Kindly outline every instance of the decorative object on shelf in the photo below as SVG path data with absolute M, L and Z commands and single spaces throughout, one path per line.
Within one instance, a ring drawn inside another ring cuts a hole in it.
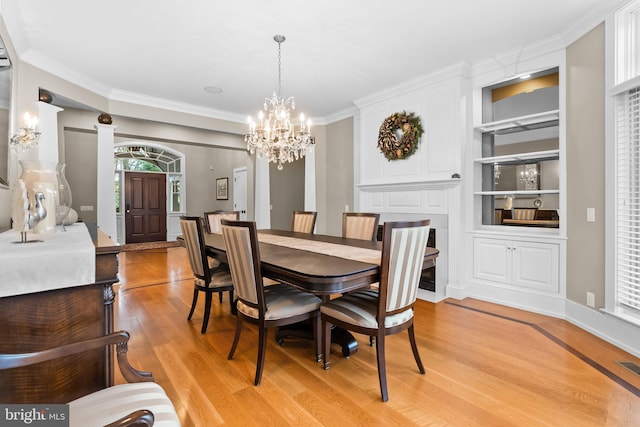
M 20 233 L 21 240 L 12 243 L 21 243 L 38 242 L 42 240 L 29 240 L 27 236 L 27 232 L 47 216 L 47 212 L 42 202 L 44 195 L 40 192 L 35 193 L 34 198 L 34 206 L 30 206 L 27 190 L 24 181 L 18 178 L 14 191 L 12 208 L 13 206 L 12 216 L 14 229 Z
M 539 209 L 542 208 L 543 204 L 543 200 L 539 198 L 537 198 L 533 201 L 533 205 L 534 207 Z
M 267 158 L 269 162 L 278 163 L 277 170 L 283 170 L 283 163 L 294 161 L 305 156 L 307 148 L 313 149 L 316 140 L 310 133 L 311 120 L 305 121 L 304 113 L 300 114 L 298 132 L 290 121 L 291 111 L 295 109 L 294 97 L 285 98 L 281 96 L 281 45 L 285 40 L 285 35 L 275 35 L 274 39 L 278 44 L 278 88 L 271 98 L 265 98 L 263 109 L 259 112 L 258 124 L 249 116 L 249 132 L 244 138 L 248 149 L 252 154 L 256 152 L 258 156 Z
M 40 89 L 39 92 L 39 101 L 44 102 L 50 104 L 52 103 L 53 99 L 52 95 L 48 92 L 46 90 Z
M 102 124 L 104 124 L 111 125 L 113 121 L 111 116 L 110 115 L 106 113 L 103 113 L 98 116 L 98 122 Z
M 57 190 L 56 217 L 56 224 L 61 225 L 64 231 L 66 223 L 65 219 L 66 219 L 70 212 L 72 200 L 72 193 L 64 172 L 67 164 L 60 163 L 56 165 Z
M 378 147 L 383 154 L 389 161 L 407 158 L 415 152 L 418 146 L 419 140 L 424 131 L 421 124 L 420 118 L 413 113 L 408 113 L 405 111 L 395 113 L 385 119 L 379 130 L 378 143 Z
M 10 147 L 17 151 L 18 149 L 24 152 L 37 145 L 41 133 L 36 131 L 36 127 L 38 120 L 36 116 L 31 116 L 27 111 L 24 116 L 24 126 L 20 128 L 20 132 L 17 133 L 10 139 Z
M 228 177 L 224 177 L 226 178 L 220 178 L 216 179 L 216 200 L 228 200 Z
M 42 217 L 39 222 L 30 228 L 33 233 L 41 233 L 55 231 L 56 221 L 56 206 L 58 198 L 58 184 L 56 172 L 56 163 L 52 162 L 31 160 L 19 160 L 22 171 L 19 180 L 23 181 L 28 200 L 34 200 L 37 193 L 41 193 L 45 196 L 41 201 L 43 207 L 50 214 L 45 217 Z M 18 230 L 14 220 L 14 229 Z
M 495 165 L 494 163 L 494 184 L 498 184 L 501 174 L 501 172 L 500 165 L 496 163 Z

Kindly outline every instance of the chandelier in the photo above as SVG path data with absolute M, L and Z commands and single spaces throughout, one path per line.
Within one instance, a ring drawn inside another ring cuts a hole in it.
M 249 116 L 249 132 L 244 137 L 248 150 L 252 153 L 257 153 L 258 157 L 267 158 L 269 162 L 278 163 L 277 170 L 283 170 L 283 163 L 290 162 L 304 157 L 307 148 L 312 149 L 316 142 L 310 132 L 311 120 L 305 121 L 304 113 L 300 113 L 298 129 L 290 120 L 291 110 L 295 110 L 295 102 L 293 96 L 285 99 L 281 95 L 281 45 L 285 40 L 285 36 L 275 34 L 274 39 L 278 44 L 278 91 L 273 93 L 272 98 L 265 98 L 263 109 L 259 113 L 257 123 Z
M 24 152 L 37 145 L 41 133 L 36 131 L 36 127 L 38 120 L 36 116 L 31 117 L 27 111 L 24 116 L 24 127 L 21 127 L 19 132 L 12 136 L 10 140 L 10 146 L 16 151 L 19 149 Z
M 539 189 L 539 181 L 538 164 L 526 164 L 521 167 L 519 179 L 523 186 L 525 190 L 535 190 Z

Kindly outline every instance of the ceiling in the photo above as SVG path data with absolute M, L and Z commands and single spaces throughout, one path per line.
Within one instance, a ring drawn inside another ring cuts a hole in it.
M 241 0 L 225 1 L 203 0 L 112 0 L 99 2 L 82 0 L 0 0 L 0 6 L 14 46 L 21 59 L 109 98 L 196 108 L 214 116 L 221 111 L 240 120 L 257 113 L 263 102 L 277 87 L 277 43 L 272 39 L 275 34 L 285 35 L 287 39 L 282 45 L 282 96 L 295 96 L 297 110 L 321 122 L 353 109 L 355 101 L 451 65 L 493 59 L 499 63 L 498 54 L 521 51 L 542 39 L 561 37 L 622 2 L 618 0 L 466 0 L 445 1 L 329 0 L 306 2 L 291 0 Z M 223 91 L 215 95 L 204 90 L 206 86 L 218 87 Z

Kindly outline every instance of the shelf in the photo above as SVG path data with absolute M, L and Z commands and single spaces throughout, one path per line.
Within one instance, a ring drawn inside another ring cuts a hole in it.
M 547 127 L 556 126 L 559 124 L 559 110 L 554 110 L 507 119 L 482 124 L 478 126 L 474 127 L 474 129 L 483 133 L 491 133 L 499 135 Z
M 526 163 L 532 160 L 539 161 L 559 159 L 559 149 L 552 150 L 505 155 L 499 156 L 487 157 L 475 159 L 474 162 L 484 164 L 498 164 L 502 165 L 509 164 L 517 164 Z
M 552 190 L 525 190 L 503 191 L 482 191 L 474 192 L 474 195 L 491 196 L 519 196 L 517 195 L 526 196 L 535 196 L 545 194 L 559 194 L 561 190 L 557 189 Z

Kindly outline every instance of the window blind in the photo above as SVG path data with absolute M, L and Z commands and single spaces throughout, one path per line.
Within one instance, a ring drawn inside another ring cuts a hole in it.
M 640 86 L 616 96 L 616 103 L 616 219 L 616 306 L 626 314 L 640 319 Z

